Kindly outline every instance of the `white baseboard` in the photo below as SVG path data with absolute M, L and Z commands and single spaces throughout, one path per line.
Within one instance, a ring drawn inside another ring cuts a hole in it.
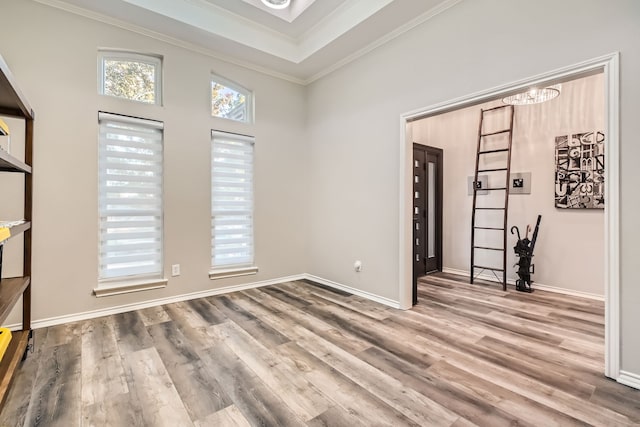
M 600 295 L 586 292 L 579 291 L 542 284 L 534 281 L 531 287 L 535 290 L 537 289 L 566 295 L 575 296 L 601 301 L 604 301 L 604 295 Z M 461 270 L 445 267 L 443 267 L 443 272 L 453 274 L 469 277 L 469 271 Z M 481 273 L 477 278 L 490 281 L 499 282 L 493 275 L 485 273 Z M 507 285 L 511 286 L 515 286 L 515 280 L 511 279 L 507 279 Z
M 337 289 L 368 299 L 393 308 L 400 309 L 400 305 L 398 301 L 383 297 L 364 291 L 354 288 L 332 281 L 325 279 L 309 274 L 305 274 L 305 278 L 311 281 Z
M 84 312 L 36 320 L 32 321 L 32 328 L 36 329 L 107 316 L 151 307 L 194 299 L 217 295 L 293 281 L 306 279 L 337 289 L 395 308 L 399 308 L 399 302 L 373 294 L 309 274 L 301 274 L 256 282 L 213 289 L 146 301 Z M 21 324 L 6 325 L 10 330 L 21 330 Z
M 142 302 L 123 305 L 84 312 L 36 320 L 32 322 L 32 329 L 38 329 L 73 322 L 117 314 L 147 308 L 167 304 L 216 295 L 228 293 L 287 282 L 305 279 L 307 275 L 301 274 L 292 276 L 278 278 L 245 284 L 230 286 L 185 294 L 165 298 L 161 298 Z M 21 329 L 21 323 L 5 326 L 12 330 L 17 330 Z
M 640 375 L 621 370 L 618 379 L 617 377 L 617 382 L 622 384 L 633 388 L 640 389 Z

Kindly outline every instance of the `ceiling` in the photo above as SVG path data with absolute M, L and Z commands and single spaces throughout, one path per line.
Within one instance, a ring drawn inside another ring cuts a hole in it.
M 36 0 L 35 1 L 94 19 L 123 27 L 231 62 L 302 84 L 306 84 L 334 70 L 463 0 L 292 0 L 288 10 L 274 10 L 264 6 L 260 0 Z

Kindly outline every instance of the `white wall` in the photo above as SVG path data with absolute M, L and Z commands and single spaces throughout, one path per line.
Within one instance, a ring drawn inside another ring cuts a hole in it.
M 34 162 L 33 279 L 33 319 L 38 320 L 238 284 L 283 277 L 304 272 L 306 265 L 306 205 L 305 88 L 121 29 L 29 1 L 3 2 L 3 22 L 0 28 L 0 51 L 36 112 Z M 93 297 L 92 291 L 97 285 L 98 251 L 97 158 L 99 110 L 159 120 L 165 122 L 165 277 L 169 278 L 169 285 L 163 289 L 102 298 Z M 210 129 L 233 131 L 256 136 L 255 197 L 256 263 L 260 270 L 256 276 L 211 281 L 208 277 L 210 263 Z M 97 95 L 97 51 L 99 47 L 119 48 L 164 55 L 164 107 L 150 106 Z M 256 124 L 247 125 L 209 117 L 209 76 L 212 71 L 255 91 Z M 181 277 L 170 278 L 170 265 L 181 263 Z M 10 215 L 2 204 L 0 218 Z
M 640 150 L 636 137 L 640 132 L 640 121 L 636 119 L 640 106 L 640 51 L 636 48 L 640 35 L 640 2 L 633 0 L 604 1 L 600 0 L 531 1 L 521 0 L 468 0 L 461 3 L 350 64 L 309 86 L 309 105 L 311 202 L 310 273 L 392 299 L 399 299 L 399 199 L 399 190 L 400 114 L 529 77 L 617 51 L 621 51 L 621 223 L 622 369 L 640 374 L 640 338 L 638 334 L 640 294 L 636 269 L 640 231 L 635 219 L 640 208 L 635 188 L 640 176 L 636 163 Z M 353 273 L 352 264 L 355 258 L 363 259 L 363 273 Z
M 537 284 L 604 297 L 604 209 L 558 209 L 554 207 L 555 136 L 605 129 L 604 83 L 603 73 L 563 84 L 561 96 L 546 103 L 515 107 L 511 172 L 531 172 L 531 195 L 510 194 L 509 202 L 508 229 L 516 224 L 524 238 L 527 223 L 533 228 L 538 214 L 543 215 L 534 256 L 536 271 L 532 278 Z M 499 100 L 411 122 L 409 126 L 415 142 L 444 149 L 443 182 L 443 268 L 469 272 L 469 257 L 472 196 L 468 195 L 467 177 L 474 175 L 478 127 L 480 110 L 502 105 Z M 508 108 L 485 113 L 485 132 L 495 131 L 507 128 Z M 502 247 L 502 232 L 476 230 L 477 244 L 494 247 Z M 500 267 L 502 263 L 501 252 L 477 250 L 475 264 Z M 502 227 L 502 212 L 478 211 L 477 217 L 478 225 Z M 517 260 L 512 249 L 517 239 L 515 235 L 508 234 L 508 279 L 517 279 Z M 478 195 L 478 206 L 501 206 L 504 201 L 504 192 L 492 192 L 486 195 Z M 486 138 L 483 148 L 506 146 L 506 134 Z M 504 172 L 487 173 L 490 187 L 504 187 Z M 496 165 L 486 167 L 504 167 L 506 154 L 493 154 Z

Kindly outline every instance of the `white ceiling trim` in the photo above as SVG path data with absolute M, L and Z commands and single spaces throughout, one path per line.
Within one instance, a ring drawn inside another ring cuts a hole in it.
M 33 0 L 33 1 L 74 14 L 135 33 L 148 37 L 191 51 L 229 63 L 287 81 L 301 85 L 306 85 L 307 81 L 302 79 L 245 61 L 238 60 L 228 55 L 223 55 L 211 50 L 195 44 L 191 43 L 139 26 L 124 21 L 96 12 L 72 5 L 61 0 Z
M 382 9 L 395 0 L 347 0 L 332 12 L 298 38 L 293 38 L 234 13 L 204 0 L 122 0 L 127 3 L 167 17 L 208 32 L 253 48 L 296 64 L 300 63 Z
M 239 60 L 231 56 L 222 54 L 193 43 L 187 42 L 137 25 L 77 6 L 68 3 L 62 0 L 32 0 L 39 3 L 90 19 L 142 35 L 213 58 L 290 82 L 305 86 L 323 77 L 368 53 L 455 5 L 464 0 L 448 0 L 420 15 L 411 21 L 337 62 L 315 74 L 307 79 L 303 79 L 246 61 Z M 380 1 L 393 1 L 391 0 L 376 0 Z M 323 25 L 322 21 L 319 25 Z
M 317 73 L 305 80 L 305 85 L 313 82 L 325 76 L 385 44 L 415 27 L 425 22 L 464 0 L 448 0 L 429 10 L 384 36 L 374 41 L 370 44 Z
M 300 62 L 308 58 L 319 50 L 323 48 L 336 39 L 379 11 L 379 10 L 393 2 L 394 0 L 352 0 L 346 1 L 314 26 L 308 30 L 299 38 L 298 43 Z
M 201 0 L 122 0 L 130 4 L 164 16 L 205 31 L 239 43 L 292 62 L 297 62 L 299 51 L 296 40 L 281 33 L 208 2 Z

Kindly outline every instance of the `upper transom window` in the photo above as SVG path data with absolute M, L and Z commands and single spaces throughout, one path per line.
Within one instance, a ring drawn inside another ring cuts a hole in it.
M 252 101 L 253 95 L 250 91 L 243 87 L 218 76 L 212 74 L 211 83 L 211 112 L 212 116 L 234 120 L 249 123 L 253 121 L 252 112 Z
M 149 104 L 161 105 L 162 69 L 162 61 L 161 57 L 118 51 L 100 51 L 99 58 L 100 94 L 127 99 Z

